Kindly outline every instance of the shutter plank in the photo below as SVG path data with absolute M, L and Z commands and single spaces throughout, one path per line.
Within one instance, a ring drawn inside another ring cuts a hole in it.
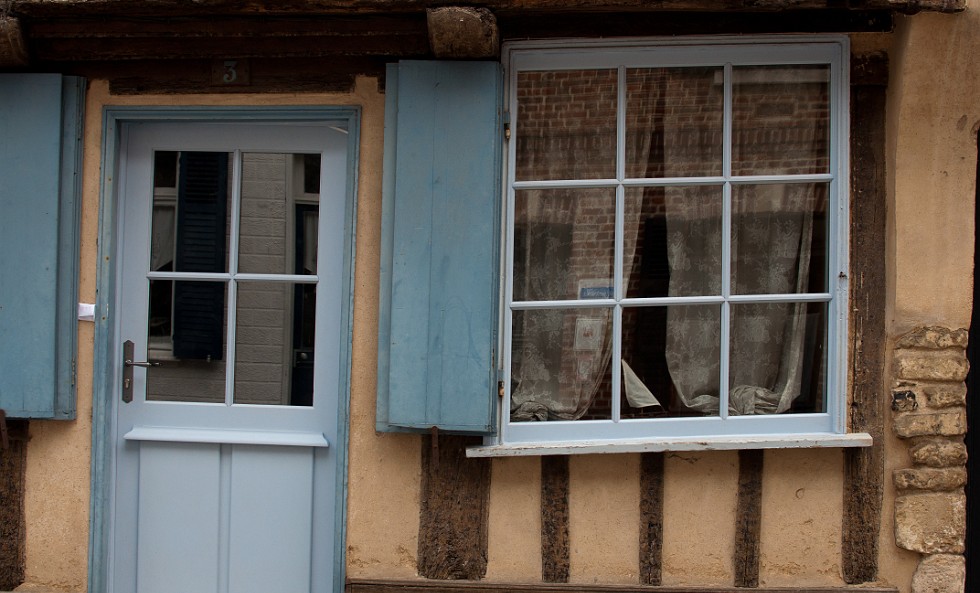
M 434 426 L 446 431 L 487 434 L 493 430 L 498 259 L 500 131 L 500 65 L 489 62 L 402 62 L 389 68 L 386 137 L 386 167 L 383 213 L 382 302 L 380 338 L 378 430 L 424 430 Z
M 11 371 L 0 376 L 0 405 L 10 417 L 39 418 L 70 418 L 74 416 L 74 360 L 77 320 L 78 218 L 78 174 L 80 155 L 80 134 L 84 81 L 52 74 L 7 74 L 0 76 L 0 214 L 0 277 L 8 280 L 0 282 L 0 358 Z

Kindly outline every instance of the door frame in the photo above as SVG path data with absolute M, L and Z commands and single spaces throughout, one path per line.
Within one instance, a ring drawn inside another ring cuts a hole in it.
M 258 107 L 182 106 L 170 107 L 110 106 L 103 110 L 98 246 L 97 291 L 94 339 L 90 517 L 88 564 L 88 592 L 107 593 L 111 581 L 110 542 L 112 513 L 110 505 L 115 469 L 113 434 L 115 406 L 120 395 L 114 392 L 114 369 L 115 313 L 112 309 L 116 301 L 117 271 L 115 262 L 117 250 L 116 221 L 120 188 L 121 130 L 126 123 L 314 123 L 335 122 L 345 126 L 348 134 L 347 151 L 343 292 L 341 327 L 347 330 L 341 344 L 340 394 L 338 406 L 338 441 L 330 444 L 338 456 L 334 514 L 337 527 L 334 536 L 333 581 L 334 593 L 340 593 L 344 584 L 349 415 L 353 300 L 354 247 L 357 199 L 360 119 L 360 108 L 356 106 L 329 106 L 317 107 L 295 106 Z

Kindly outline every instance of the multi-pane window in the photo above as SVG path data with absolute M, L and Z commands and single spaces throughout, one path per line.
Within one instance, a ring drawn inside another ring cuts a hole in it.
M 769 434 L 823 434 L 843 432 L 846 260 L 846 39 L 834 38 L 753 43 L 519 47 L 509 50 L 506 64 L 511 135 L 508 143 L 504 336 L 505 405 L 502 437 L 503 443 Z

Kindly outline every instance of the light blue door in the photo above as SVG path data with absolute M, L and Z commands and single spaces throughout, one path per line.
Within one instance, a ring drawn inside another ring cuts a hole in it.
M 115 456 L 110 565 L 112 590 L 118 593 L 250 593 L 328 593 L 335 587 L 338 522 L 343 501 L 338 499 L 339 439 L 345 371 L 345 323 L 348 184 L 348 133 L 343 122 L 273 124 L 133 123 L 122 129 L 117 224 L 117 284 Z

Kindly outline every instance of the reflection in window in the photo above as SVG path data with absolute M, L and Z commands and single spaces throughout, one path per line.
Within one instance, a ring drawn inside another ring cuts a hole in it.
M 319 208 L 320 155 L 265 153 L 204 153 L 163 151 L 155 153 L 153 218 L 150 242 L 150 271 L 156 273 L 149 281 L 148 357 L 164 364 L 148 370 L 148 399 L 225 402 L 226 360 L 235 359 L 233 402 L 253 404 L 312 405 Z M 222 274 L 226 276 L 187 282 L 184 273 Z M 232 193 L 231 170 L 240 170 L 239 196 Z M 234 290 L 234 310 L 226 309 L 230 292 Z M 238 210 L 237 224 L 232 224 L 231 213 Z
M 811 178 L 830 172 L 830 66 L 821 64 L 739 67 L 622 68 L 622 80 L 614 69 L 517 72 L 513 206 L 509 220 L 512 230 L 510 420 L 516 422 L 723 415 L 719 403 L 727 398 L 726 415 L 826 412 L 829 281 L 829 181 Z M 725 121 L 731 123 L 730 144 L 725 146 Z M 614 180 L 618 157 L 623 177 Z M 766 175 L 765 181 L 739 176 Z M 621 268 L 612 264 L 621 253 Z M 617 191 L 623 207 L 617 212 Z

